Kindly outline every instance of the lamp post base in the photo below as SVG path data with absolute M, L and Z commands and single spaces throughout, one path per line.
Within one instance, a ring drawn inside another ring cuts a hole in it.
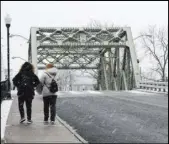
M 12 99 L 11 94 L 11 92 L 7 92 L 6 99 L 8 100 Z

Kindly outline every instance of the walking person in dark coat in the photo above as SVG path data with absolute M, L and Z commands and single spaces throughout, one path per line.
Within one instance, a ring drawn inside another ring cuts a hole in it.
M 32 111 L 32 101 L 34 97 L 35 93 L 35 88 L 40 82 L 38 78 L 34 73 L 34 69 L 33 65 L 28 62 L 25 62 L 22 66 L 18 74 L 13 78 L 13 83 L 15 87 L 16 85 L 18 92 L 17 91 L 18 99 L 18 104 L 20 115 L 21 116 L 20 123 L 23 123 L 26 119 L 25 120 L 24 106 L 24 102 L 26 102 L 27 116 L 27 122 L 28 124 L 32 123 L 31 117 Z

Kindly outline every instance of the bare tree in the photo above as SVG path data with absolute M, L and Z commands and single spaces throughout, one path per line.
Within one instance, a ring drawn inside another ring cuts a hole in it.
M 153 59 L 154 64 L 154 68 L 151 68 L 151 71 L 156 73 L 160 75 L 162 81 L 165 81 L 166 79 L 166 72 L 168 61 L 168 26 L 167 28 L 163 27 L 162 28 L 158 28 L 155 26 L 149 26 L 148 31 L 146 32 L 140 33 L 143 35 L 151 35 L 151 37 L 145 37 L 147 36 L 142 37 L 142 42 L 144 49 L 145 47 L 146 53 L 147 54 L 148 52 L 149 56 Z
M 103 24 L 98 20 L 91 19 L 88 25 L 86 26 L 93 28 L 93 27 L 97 28 L 101 28 L 114 27 L 114 24 L 113 23 L 109 25 L 107 24 L 109 23 L 105 23 Z

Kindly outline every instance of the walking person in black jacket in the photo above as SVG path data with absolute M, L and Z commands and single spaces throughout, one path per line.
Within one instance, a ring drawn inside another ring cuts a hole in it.
M 13 78 L 13 83 L 15 87 L 16 85 L 18 92 L 17 91 L 18 99 L 18 104 L 20 115 L 21 116 L 20 123 L 23 123 L 26 119 L 25 120 L 24 106 L 24 102 L 26 102 L 27 116 L 27 122 L 28 124 L 32 123 L 31 117 L 32 111 L 32 101 L 34 97 L 35 93 L 35 88 L 40 82 L 38 78 L 34 73 L 34 69 L 33 65 L 28 62 L 25 62 L 22 66 L 18 74 Z

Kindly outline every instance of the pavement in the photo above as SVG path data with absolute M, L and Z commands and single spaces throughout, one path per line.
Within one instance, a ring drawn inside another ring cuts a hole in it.
M 11 92 L 14 97 L 8 118 L 5 132 L 5 136 L 6 143 L 89 143 L 152 143 L 168 143 L 168 95 L 164 94 L 142 92 L 134 90 L 136 91 L 122 91 L 118 92 L 106 91 L 90 91 L 78 92 L 74 91 L 68 92 L 58 92 L 57 109 L 57 117 L 56 125 L 43 125 L 43 102 L 41 96 L 36 96 L 32 103 L 33 108 L 32 119 L 34 121 L 32 125 L 23 124 L 19 124 L 20 115 L 19 115 L 17 99 L 16 92 Z
M 4 143 L 4 134 L 5 132 L 6 124 L 8 117 L 10 109 L 12 104 L 12 100 L 3 100 L 1 103 L 1 143 Z
M 42 97 L 40 96 L 35 96 L 35 97 L 32 104 L 32 117 L 33 123 L 28 125 L 26 122 L 22 124 L 19 124 L 20 117 L 18 109 L 18 105 L 17 96 L 14 96 L 14 98 L 10 111 L 7 122 L 5 133 L 5 139 L 6 143 L 80 143 L 84 142 L 80 140 L 84 139 L 82 138 L 74 131 L 70 131 L 70 126 L 68 127 L 64 121 L 57 116 L 56 123 L 55 125 L 49 125 L 51 124 L 45 125 L 43 123 L 43 104 Z
M 62 93 L 58 99 L 57 106 L 57 114 L 79 133 L 82 137 L 90 143 L 168 143 L 168 97 L 166 94 L 150 93 L 135 91 L 124 91 L 118 92 L 106 91 L 94 92 L 88 91 L 90 92 L 72 92 Z

